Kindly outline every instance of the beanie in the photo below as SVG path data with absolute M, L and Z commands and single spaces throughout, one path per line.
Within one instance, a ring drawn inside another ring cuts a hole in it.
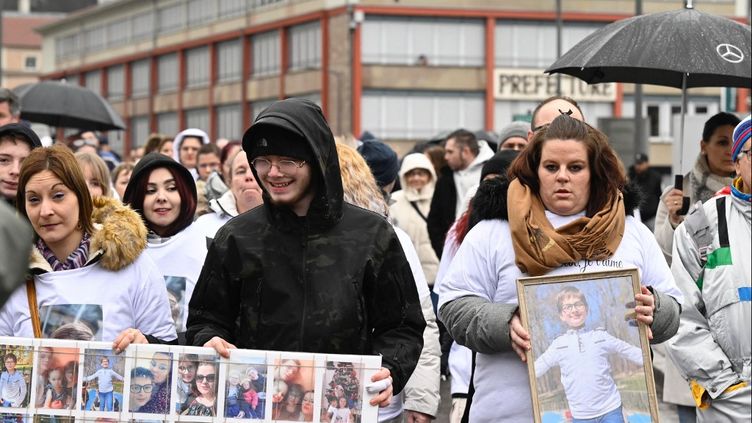
M 530 128 L 530 124 L 526 122 L 517 121 L 509 124 L 504 127 L 500 130 L 499 142 L 499 146 L 503 145 L 506 140 L 512 137 L 518 137 L 522 138 L 527 139 L 527 135 Z
M 253 135 L 253 138 L 244 139 L 243 145 L 246 150 L 250 162 L 256 157 L 272 155 L 289 157 L 294 159 L 301 160 L 313 165 L 315 161 L 313 151 L 306 139 L 298 133 L 280 127 L 268 125 L 263 125 L 263 127 L 256 130 Z
M 42 146 L 41 140 L 38 136 L 30 127 L 23 123 L 10 123 L 0 127 L 0 137 L 5 136 L 9 136 L 25 142 L 29 145 L 30 149 L 34 149 Z
M 480 182 L 482 182 L 488 174 L 496 174 L 505 175 L 508 167 L 520 152 L 516 150 L 502 150 L 493 155 L 489 160 L 485 162 L 482 168 L 480 178 Z
M 381 187 L 385 186 L 396 180 L 399 170 L 399 160 L 396 153 L 387 145 L 380 141 L 373 139 L 374 140 L 364 141 L 357 149 L 358 151 L 365 160 L 370 168 L 376 180 L 377 184 Z
M 734 130 L 732 138 L 733 139 L 732 154 L 732 158 L 734 162 L 736 162 L 740 153 L 742 148 L 745 144 L 752 136 L 752 120 L 751 122 L 752 115 L 749 115 L 739 123 Z

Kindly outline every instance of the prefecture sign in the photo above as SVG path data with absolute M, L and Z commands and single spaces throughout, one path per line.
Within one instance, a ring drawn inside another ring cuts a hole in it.
M 556 86 L 557 76 L 544 74 L 542 69 L 518 68 L 496 68 L 494 72 L 494 98 L 501 100 L 529 100 L 538 101 L 557 94 Z M 571 97 L 579 102 L 584 101 L 612 102 L 616 101 L 616 83 L 603 83 L 591 85 L 577 78 L 561 74 L 561 94 Z

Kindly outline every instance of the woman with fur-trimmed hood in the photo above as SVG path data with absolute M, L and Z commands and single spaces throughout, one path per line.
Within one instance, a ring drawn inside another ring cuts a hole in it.
M 24 162 L 20 174 L 17 202 L 18 213 L 28 219 L 36 235 L 29 271 L 34 281 L 17 290 L 0 312 L 0 336 L 34 337 L 37 330 L 44 337 L 49 337 L 58 325 L 78 321 L 87 324 L 98 341 L 113 341 L 113 348 L 121 350 L 131 343 L 168 342 L 176 340 L 175 326 L 172 321 L 166 291 L 161 274 L 149 257 L 143 253 L 146 243 L 146 230 L 137 213 L 113 199 L 100 197 L 92 200 L 82 173 L 72 153 L 63 146 L 35 149 Z M 34 293 L 42 328 L 33 328 L 29 298 L 29 293 Z
M 436 176 L 433 166 L 427 156 L 421 153 L 413 153 L 404 157 L 399 173 L 402 190 L 393 193 L 391 197 L 393 202 L 390 206 L 390 214 L 396 225 L 405 231 L 410 237 L 420 257 L 421 265 L 429 285 L 433 287 L 438 267 L 439 261 L 431 245 L 426 223 L 430 208 L 436 182 Z

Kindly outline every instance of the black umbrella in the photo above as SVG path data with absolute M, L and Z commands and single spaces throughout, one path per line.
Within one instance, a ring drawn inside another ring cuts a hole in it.
M 680 166 L 686 104 L 686 89 L 693 87 L 752 87 L 752 63 L 750 59 L 752 34 L 750 27 L 726 18 L 708 14 L 695 10 L 689 0 L 683 9 L 637 16 L 612 23 L 594 32 L 573 47 L 547 69 L 546 74 L 562 73 L 574 76 L 591 84 L 607 82 L 641 83 L 682 88 L 682 107 L 680 133 Z
M 20 98 L 21 112 L 20 118 L 33 122 L 42 123 L 57 127 L 67 127 L 85 130 L 109 130 L 124 129 L 125 125 L 121 117 L 103 97 L 84 87 L 55 81 L 43 81 L 35 83 L 21 85 L 13 90 Z

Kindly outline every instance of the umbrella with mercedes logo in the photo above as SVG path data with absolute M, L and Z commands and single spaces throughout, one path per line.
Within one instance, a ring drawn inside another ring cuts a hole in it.
M 752 64 L 750 57 L 752 34 L 750 27 L 727 18 L 711 15 L 694 9 L 691 1 L 687 1 L 683 9 L 637 16 L 612 23 L 594 32 L 573 47 L 547 69 L 546 73 L 561 73 L 574 76 L 590 84 L 609 82 L 640 83 L 682 88 L 682 106 L 679 149 L 681 153 L 684 130 L 684 117 L 687 103 L 686 90 L 693 87 L 752 87 Z
M 21 118 L 32 122 L 43 123 L 57 127 L 77 128 L 84 130 L 109 130 L 124 129 L 125 125 L 121 117 L 103 97 L 87 88 L 71 84 L 55 81 L 41 81 L 36 83 L 21 85 L 13 90 L 19 98 L 21 107 Z

